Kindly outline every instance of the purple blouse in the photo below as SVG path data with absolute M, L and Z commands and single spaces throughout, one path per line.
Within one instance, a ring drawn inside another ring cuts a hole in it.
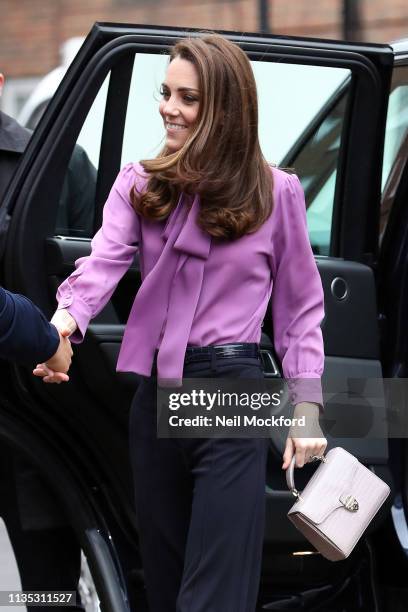
M 304 196 L 298 177 L 272 167 L 274 183 L 274 208 L 272 214 L 257 231 L 234 241 L 224 242 L 214 240 L 197 226 L 196 220 L 199 207 L 199 197 L 189 207 L 182 197 L 166 222 L 153 222 L 137 215 L 131 205 L 129 195 L 134 182 L 142 190 L 147 178 L 140 164 L 128 164 L 119 173 L 104 208 L 102 227 L 93 238 L 91 256 L 76 260 L 76 269 L 60 286 L 57 293 L 58 307 L 67 309 L 79 327 L 71 337 L 73 342 L 81 342 L 90 320 L 98 314 L 109 300 L 120 279 L 132 263 L 135 253 L 139 252 L 142 283 L 136 295 L 126 327 L 116 369 L 150 376 L 155 349 L 159 349 L 157 365 L 159 382 L 182 380 L 184 354 L 187 345 L 200 346 L 240 342 L 259 342 L 262 324 L 271 294 L 275 350 L 282 363 L 283 373 L 292 389 L 292 402 L 309 401 L 322 404 L 320 380 L 324 365 L 324 351 L 320 324 L 324 315 L 324 297 L 321 282 L 308 237 Z

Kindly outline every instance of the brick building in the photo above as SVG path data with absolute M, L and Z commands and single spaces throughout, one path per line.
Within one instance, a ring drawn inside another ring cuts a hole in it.
M 95 21 L 172 25 L 252 31 L 259 30 L 260 19 L 259 0 L 17 0 L 1 0 L 0 4 L 2 28 L 0 43 L 0 70 L 6 74 L 9 84 L 2 104 L 9 110 L 13 107 L 18 107 L 40 77 L 59 64 L 61 43 L 70 37 L 86 35 Z M 343 0 L 268 0 L 268 20 L 271 31 L 277 34 L 297 35 L 327 38 L 343 38 Z M 384 42 L 408 35 L 408 5 L 406 0 L 355 0 L 360 12 L 351 37 L 355 40 L 375 42 Z

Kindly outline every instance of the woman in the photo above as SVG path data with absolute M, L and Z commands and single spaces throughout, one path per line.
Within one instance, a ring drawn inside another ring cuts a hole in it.
M 106 304 L 139 247 L 142 282 L 129 317 L 118 362 L 118 370 L 136 372 L 144 376 L 131 408 L 130 438 L 142 553 L 149 604 L 152 612 L 240 612 L 255 610 L 259 582 L 264 524 L 264 495 L 267 442 L 263 439 L 157 439 L 155 418 L 156 384 L 176 384 L 184 377 L 262 378 L 258 347 L 262 322 L 271 293 L 275 345 L 286 378 L 290 379 L 296 417 L 306 412 L 317 420 L 321 400 L 320 383 L 324 358 L 320 325 L 323 315 L 323 291 L 307 234 L 304 198 L 298 177 L 268 166 L 262 155 L 258 139 L 258 118 L 256 88 L 250 64 L 240 48 L 217 34 L 179 41 L 172 50 L 159 105 L 166 133 L 165 147 L 157 158 L 126 166 L 119 174 L 104 209 L 103 226 L 93 239 L 91 256 L 77 262 L 76 271 L 58 288 L 59 309 L 52 319 L 58 326 L 71 326 L 73 342 L 81 340 L 91 318 Z M 326 439 L 288 437 L 282 467 L 286 469 L 295 451 L 297 466 L 325 450 Z M 52 383 L 59 375 L 40 366 L 34 372 Z

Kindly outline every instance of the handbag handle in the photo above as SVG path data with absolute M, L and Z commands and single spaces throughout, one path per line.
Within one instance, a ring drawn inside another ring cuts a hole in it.
M 291 461 L 289 466 L 286 470 L 286 479 L 287 485 L 291 493 L 298 499 L 302 499 L 298 490 L 296 489 L 294 479 L 294 471 L 296 458 L 296 454 L 294 454 Z M 323 455 L 313 455 L 310 459 L 311 462 L 316 461 L 320 461 L 326 464 L 327 458 Z

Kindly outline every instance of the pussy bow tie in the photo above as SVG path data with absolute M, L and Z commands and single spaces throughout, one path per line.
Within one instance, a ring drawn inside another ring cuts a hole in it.
M 196 196 L 189 211 L 182 195 L 177 206 L 170 216 L 161 236 L 164 244 L 163 249 L 155 265 L 145 277 L 137 294 L 129 316 L 118 361 L 117 370 L 133 371 L 150 376 L 155 352 L 162 335 L 157 358 L 157 369 L 158 383 L 162 386 L 180 386 L 182 381 L 184 357 L 202 285 L 205 262 L 209 254 L 211 243 L 211 236 L 202 230 L 197 224 L 200 197 Z

